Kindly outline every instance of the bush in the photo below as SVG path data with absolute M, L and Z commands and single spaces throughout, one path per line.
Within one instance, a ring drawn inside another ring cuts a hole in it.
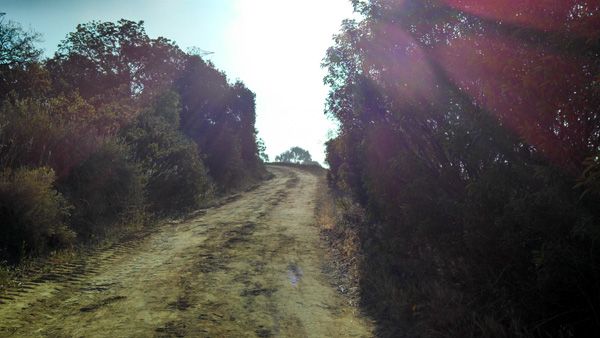
M 53 169 L 59 181 L 67 176 L 72 167 L 83 160 L 98 146 L 99 138 L 96 128 L 98 118 L 94 110 L 78 96 L 74 95 L 56 97 L 49 99 L 17 99 L 13 102 L 6 100 L 0 104 L 0 156 L 0 167 L 4 168 L 33 167 L 47 166 Z
M 364 262 L 361 268 L 361 294 L 363 303 L 378 322 L 380 336 L 433 337 L 564 337 L 585 336 L 600 329 L 599 245 L 600 237 L 600 179 L 598 99 L 596 45 L 583 41 L 567 52 L 563 47 L 573 44 L 571 20 L 553 11 L 560 37 L 522 31 L 518 24 L 508 30 L 497 15 L 492 21 L 465 8 L 478 1 L 463 1 L 463 6 L 440 6 L 438 1 L 411 0 L 403 1 L 356 1 L 355 9 L 365 17 L 362 21 L 347 20 L 324 61 L 328 71 L 324 82 L 330 86 L 326 111 L 341 122 L 339 135 L 327 144 L 330 186 L 357 201 L 364 208 L 368 222 L 357 225 Z M 598 8 L 582 7 L 582 13 L 590 17 L 598 14 Z M 536 10 L 529 19 L 546 14 Z
M 157 210 L 168 212 L 172 212 L 190 210 L 199 206 L 208 199 L 212 192 L 212 190 L 207 173 L 192 143 L 181 143 L 178 148 L 173 149 L 163 158 L 159 159 L 162 163 L 161 168 L 150 176 L 148 180 L 147 191 L 150 204 Z
M 147 177 L 146 193 L 152 209 L 161 213 L 170 213 L 188 210 L 198 207 L 202 202 L 208 199 L 212 191 L 210 180 L 199 153 L 197 145 L 180 132 L 177 128 L 179 121 L 179 102 L 177 94 L 168 92 L 158 98 L 151 109 L 142 113 L 133 124 L 123 131 L 125 141 L 131 146 L 135 158 L 140 164 Z
M 130 160 L 128 146 L 112 141 L 106 143 L 97 151 L 71 171 L 63 186 L 67 195 L 76 208 L 73 215 L 73 226 L 82 239 L 90 239 L 120 225 L 133 224 L 140 221 L 143 214 L 144 204 L 143 188 L 144 184 L 143 176 L 138 166 Z
M 210 175 L 215 181 L 221 192 L 225 192 L 237 189 L 243 186 L 244 181 L 246 181 L 248 174 L 245 170 L 244 163 L 241 154 L 241 149 L 238 138 L 234 134 L 232 130 L 226 128 L 218 130 L 214 130 L 215 134 L 211 134 L 211 139 L 206 146 L 206 164 L 210 171 Z
M 32 169 L 22 168 L 15 170 L 4 170 L 0 175 L 0 230 L 2 234 L 0 241 L 0 256 L 12 263 L 17 262 L 26 255 L 43 253 L 55 248 L 67 246 L 72 243 L 75 233 L 67 227 L 66 223 L 71 208 L 62 195 L 53 188 L 55 177 L 54 171 L 46 167 Z

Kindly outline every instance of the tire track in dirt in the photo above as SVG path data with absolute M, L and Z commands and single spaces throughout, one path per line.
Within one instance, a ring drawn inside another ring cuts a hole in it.
M 108 249 L 91 252 L 77 262 L 62 265 L 3 294 L 0 306 L 0 336 L 45 336 L 220 337 L 303 337 L 308 336 L 321 337 L 370 336 L 370 325 L 338 295 L 321 269 L 324 252 L 313 217 L 315 192 L 317 179 L 313 174 L 294 168 L 272 166 L 268 169 L 276 176 L 255 189 L 230 197 L 212 208 L 199 211 L 184 221 L 171 223 L 140 234 Z

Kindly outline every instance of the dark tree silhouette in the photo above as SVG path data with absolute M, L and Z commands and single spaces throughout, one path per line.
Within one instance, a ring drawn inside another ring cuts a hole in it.
M 198 144 L 205 158 L 205 162 L 212 176 L 221 188 L 225 190 L 238 187 L 259 172 L 261 167 L 256 139 L 255 120 L 255 95 L 240 81 L 230 86 L 225 75 L 197 56 L 193 55 L 187 57 L 182 76 L 176 80 L 175 87 L 181 98 L 182 109 L 181 118 L 181 130 Z
M 432 337 L 501 336 L 582 336 L 600 329 L 600 292 L 597 281 L 600 274 L 597 230 L 600 225 L 598 178 L 600 142 L 600 114 L 598 22 L 600 9 L 598 1 L 567 1 L 515 3 L 493 1 L 357 0 L 352 3 L 365 20 L 345 22 L 323 64 L 329 72 L 324 81 L 331 87 L 326 110 L 340 121 L 340 134 L 327 145 L 331 185 L 360 203 L 369 217 L 369 224 L 358 224 L 365 260 L 362 265 L 362 300 L 380 321 L 382 336 Z M 359 219 L 350 209 L 348 218 Z

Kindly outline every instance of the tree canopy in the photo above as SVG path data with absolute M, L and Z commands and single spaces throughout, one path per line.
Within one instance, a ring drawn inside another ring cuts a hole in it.
M 111 96 L 147 99 L 172 85 L 175 78 L 179 77 L 184 65 L 184 53 L 171 41 L 162 37 L 152 39 L 147 35 L 142 21 L 136 22 L 123 19 L 115 23 L 94 21 L 78 25 L 75 31 L 68 34 L 67 38 L 61 42 L 55 56 L 48 64 L 54 75 L 62 78 L 59 84 L 68 86 L 62 90 L 77 89 L 84 98 Z
M 34 44 L 40 41 L 40 34 L 33 32 L 25 32 L 20 25 L 10 20 L 6 21 L 2 14 L 0 14 L 0 65 L 11 67 L 13 67 L 37 61 L 41 55 L 42 51 L 38 48 Z
M 40 33 L 24 31 L 18 23 L 6 19 L 0 14 L 0 101 L 6 98 L 10 95 L 27 95 L 32 96 L 44 91 L 48 85 L 48 79 L 47 74 L 39 63 L 42 50 L 34 46 L 40 39 Z
M 308 151 L 299 147 L 295 146 L 275 157 L 275 162 L 291 163 L 306 164 L 312 162 L 312 157 Z

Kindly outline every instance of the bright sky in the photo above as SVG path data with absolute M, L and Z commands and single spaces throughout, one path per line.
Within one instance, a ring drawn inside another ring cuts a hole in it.
M 43 34 L 44 41 L 41 45 L 49 56 L 53 54 L 59 42 L 80 23 L 96 20 L 115 21 L 121 18 L 145 21 L 146 30 L 151 37 L 163 36 L 175 41 L 183 50 L 195 46 L 215 53 L 209 57 L 219 69 L 224 70 L 232 81 L 240 79 L 257 94 L 257 128 L 267 147 L 267 152 L 271 158 L 293 146 L 299 146 L 309 150 L 315 160 L 324 162 L 324 145 L 328 132 L 335 130 L 335 123 L 327 119 L 323 112 L 327 89 L 322 82 L 324 71 L 319 67 L 327 49 L 332 43 L 332 35 L 338 32 L 342 20 L 353 16 L 350 0 L 145 0 L 109 0 L 97 1 L 75 0 L 0 0 L 0 12 L 7 12 L 6 17 Z

